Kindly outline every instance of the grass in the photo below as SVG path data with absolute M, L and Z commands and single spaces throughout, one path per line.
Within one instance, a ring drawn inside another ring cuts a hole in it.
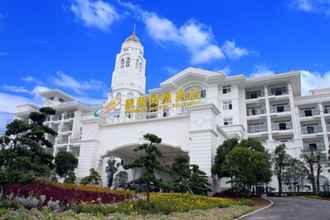
M 204 210 L 193 210 L 186 212 L 174 212 L 168 215 L 162 214 L 149 214 L 145 215 L 137 214 L 127 215 L 119 213 L 116 213 L 108 215 L 99 214 L 81 213 L 78 214 L 72 211 L 68 211 L 60 213 L 56 213 L 52 212 L 47 209 L 44 209 L 40 211 L 36 209 L 33 209 L 29 211 L 25 209 L 20 209 L 13 211 L 8 210 L 1 216 L 0 214 L 0 220 L 21 220 L 19 219 L 30 220 L 44 219 L 51 220 L 106 220 L 110 219 L 117 220 L 163 220 L 167 219 L 172 220 L 199 220 L 203 219 L 212 220 L 232 220 L 242 215 L 254 210 L 254 207 L 244 206 L 232 206 L 234 207 L 222 208 L 216 208 Z

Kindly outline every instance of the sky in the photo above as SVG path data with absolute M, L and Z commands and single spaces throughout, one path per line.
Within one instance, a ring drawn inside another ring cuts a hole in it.
M 222 72 L 228 75 L 243 74 L 249 77 L 255 77 L 296 70 L 302 72 L 302 94 L 307 94 L 309 89 L 330 87 L 330 0 L 237 0 L 225 1 L 203 0 L 158 1 L 138 0 L 35 0 L 31 1 L 11 0 L 0 0 L 0 132 L 12 117 L 17 105 L 28 103 L 41 104 L 41 99 L 37 92 L 49 89 L 58 88 L 72 95 L 82 102 L 91 103 L 99 103 L 104 100 L 110 87 L 115 58 L 120 49 L 121 44 L 132 32 L 136 24 L 136 32 L 145 47 L 147 89 L 156 88 L 160 83 L 186 67 L 191 66 Z

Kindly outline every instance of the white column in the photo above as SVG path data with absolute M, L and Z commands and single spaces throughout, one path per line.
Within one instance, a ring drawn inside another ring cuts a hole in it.
M 288 83 L 289 101 L 291 116 L 292 126 L 294 134 L 294 139 L 297 139 L 299 137 L 300 131 L 300 126 L 298 126 L 299 121 L 299 117 L 297 117 L 296 110 L 294 102 L 294 97 L 293 93 L 292 84 L 290 83 Z
M 271 141 L 273 140 L 272 135 L 272 129 L 270 113 L 270 106 L 268 96 L 268 88 L 265 84 L 264 88 L 265 102 L 266 107 L 267 123 L 268 136 L 268 140 Z
M 327 130 L 326 123 L 324 115 L 323 107 L 322 103 L 317 104 L 319 105 L 320 114 L 321 118 L 321 124 L 323 132 L 324 143 L 325 145 L 326 154 L 328 157 L 329 143 L 328 134 Z

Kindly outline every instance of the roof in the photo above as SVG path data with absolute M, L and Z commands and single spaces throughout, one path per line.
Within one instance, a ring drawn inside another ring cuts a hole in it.
M 214 77 L 219 78 L 224 78 L 224 73 L 212 71 L 207 70 L 198 68 L 190 67 L 188 67 L 166 80 L 161 83 L 161 87 L 168 86 L 172 86 L 181 81 L 185 79 L 190 78 L 188 79 L 197 78 L 203 80 L 207 81 L 206 80 L 214 78 Z
M 66 101 L 73 101 L 74 99 L 73 97 L 62 91 L 57 89 L 51 89 L 49 90 L 41 91 L 40 90 L 39 95 L 45 98 L 49 98 L 53 96 L 55 96 L 60 97 Z
M 136 43 L 141 44 L 141 43 L 135 32 L 134 32 L 127 38 L 126 39 L 124 43 L 132 42 Z

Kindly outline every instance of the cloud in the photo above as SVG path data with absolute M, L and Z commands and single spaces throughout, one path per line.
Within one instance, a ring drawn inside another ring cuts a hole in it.
M 249 54 L 249 51 L 247 49 L 243 48 L 241 48 L 237 47 L 235 42 L 233 41 L 226 41 L 224 44 L 223 49 L 224 53 L 230 58 L 233 59 L 237 59 L 243 56 L 245 56 Z
M 310 13 L 321 13 L 326 15 L 330 15 L 330 0 L 293 0 L 291 4 L 292 8 L 302 11 Z
M 29 98 L 22 96 L 14 95 L 6 93 L 0 92 L 0 112 L 15 113 L 16 111 L 16 106 L 26 104 L 28 103 L 35 104 L 33 100 Z
M 43 82 L 37 79 L 32 76 L 26 76 L 22 78 L 21 79 L 21 80 L 26 82 L 39 84 L 39 85 L 43 84 Z
M 8 123 L 13 119 L 14 115 L 15 114 L 5 112 L 1 112 L 0 110 L 0 136 L 5 130 L 5 128 Z
M 226 75 L 230 75 L 232 72 L 231 68 L 229 67 L 231 66 L 225 66 L 225 67 L 221 69 L 217 69 L 214 71 L 218 72 L 223 73 Z
M 313 72 L 304 70 L 301 71 L 301 78 L 302 94 L 304 95 L 308 95 L 310 90 L 313 89 L 318 89 L 329 88 L 330 86 L 330 71 L 326 72 L 323 74 L 317 72 Z
M 25 93 L 30 94 L 30 91 L 27 89 L 21 86 L 20 86 L 4 85 L 3 88 L 5 91 L 16 93 Z
M 96 80 L 80 81 L 77 80 L 70 76 L 66 74 L 61 71 L 58 71 L 56 75 L 57 76 L 53 78 L 53 83 L 57 86 L 63 88 L 69 89 L 77 93 L 77 94 L 81 94 L 85 91 L 90 90 L 99 90 L 103 88 L 104 88 L 104 83 L 100 81 Z
M 9 54 L 6 52 L 0 51 L 0 57 L 3 56 L 7 56 Z M 0 18 L 1 18 L 1 17 L 0 16 Z
M 102 0 L 73 0 L 73 1 L 70 8 L 71 10 L 78 19 L 82 21 L 85 26 L 97 28 L 103 31 L 107 31 L 110 27 L 114 21 L 119 19 L 119 15 L 115 9 L 112 5 Z
M 250 74 L 251 79 L 252 78 L 256 77 L 260 77 L 267 76 L 275 74 L 276 73 L 267 66 L 265 65 L 256 65 L 255 70 L 254 72 Z
M 138 6 L 128 2 L 119 2 L 124 6 L 132 11 L 136 16 L 142 20 L 150 37 L 158 43 L 173 43 L 184 47 L 191 55 L 191 64 L 201 64 L 223 59 L 226 58 L 222 47 L 217 44 L 213 33 L 211 27 L 204 24 L 194 19 L 190 19 L 180 26 L 175 24 L 170 20 L 155 13 L 147 11 Z M 236 48 L 234 41 L 230 45 L 225 48 L 229 54 L 228 58 L 236 58 L 247 55 L 247 50 L 242 48 Z
M 172 75 L 178 72 L 178 69 L 168 66 L 162 68 L 168 75 Z

